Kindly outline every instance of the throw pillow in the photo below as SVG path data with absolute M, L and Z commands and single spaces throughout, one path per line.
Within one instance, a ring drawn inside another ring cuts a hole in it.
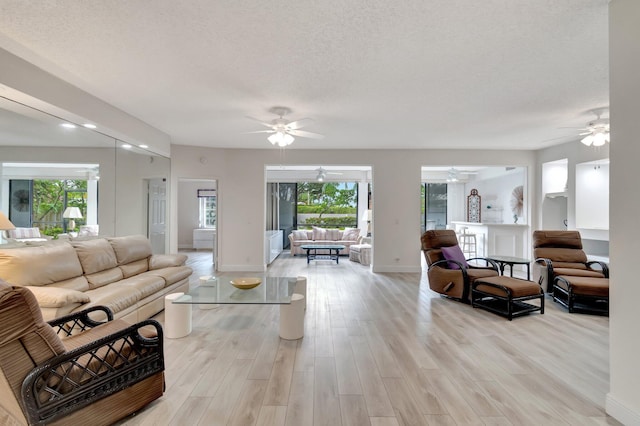
M 81 304 L 90 302 L 90 298 L 87 294 L 75 290 L 57 287 L 33 286 L 24 286 L 32 292 L 37 300 L 40 307 L 51 308 L 59 308 L 72 303 L 79 303 Z
M 360 235 L 360 229 L 358 228 L 345 228 L 342 238 L 343 241 L 357 241 Z
M 443 257 L 447 260 L 452 260 L 460 262 L 463 266 L 467 267 L 468 265 L 462 251 L 458 245 L 447 247 L 442 247 L 441 250 Z M 452 262 L 448 262 L 448 268 L 451 269 L 461 269 L 457 264 Z
M 27 239 L 30 238 L 41 238 L 40 230 L 36 227 L 28 228 L 16 227 L 15 229 L 8 231 L 9 238 Z
M 308 235 L 306 230 L 294 230 L 295 231 L 292 231 L 294 241 L 295 240 L 308 240 Z
M 313 227 L 313 240 L 326 240 L 327 238 L 327 230 L 323 228 L 317 227 Z
M 336 241 L 341 239 L 340 230 L 336 229 L 328 229 L 326 232 L 326 237 L 327 240 Z

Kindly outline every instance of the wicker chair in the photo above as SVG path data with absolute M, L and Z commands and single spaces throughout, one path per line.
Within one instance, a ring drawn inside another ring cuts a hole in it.
M 533 276 L 546 292 L 552 292 L 555 278 L 563 275 L 568 276 L 598 278 L 609 278 L 609 270 L 606 263 L 597 261 L 588 261 L 585 253 L 582 248 L 581 234 L 577 231 L 538 230 L 533 232 L 533 249 L 535 261 L 533 265 Z
M 107 425 L 138 411 L 150 402 L 162 396 L 164 389 L 164 366 L 162 328 L 156 321 L 148 320 L 132 325 L 120 320 L 114 320 L 111 311 L 105 307 L 94 307 L 47 323 L 43 321 L 40 309 L 32 293 L 25 287 L 12 287 L 0 279 L 0 395 L 0 425 L 78 425 L 82 424 Z M 105 317 L 108 321 L 95 321 L 94 317 Z
M 484 267 L 469 265 L 465 265 L 460 262 L 445 259 L 442 253 L 442 247 L 450 247 L 459 245 L 454 230 L 428 230 L 421 237 L 422 250 L 428 265 L 428 275 L 429 285 L 432 290 L 445 296 L 467 303 L 471 302 L 471 285 L 474 280 L 499 275 L 497 264 L 490 259 L 480 258 L 472 258 L 467 260 L 480 260 L 490 266 Z M 452 264 L 458 265 L 459 269 L 452 269 Z

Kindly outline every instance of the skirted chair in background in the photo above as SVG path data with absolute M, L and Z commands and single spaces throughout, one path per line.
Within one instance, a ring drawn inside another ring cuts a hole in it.
M 465 259 L 456 237 L 455 230 L 428 230 L 421 237 L 421 245 L 428 267 L 428 275 L 429 285 L 432 290 L 438 293 L 465 303 L 470 303 L 471 285 L 475 279 L 499 276 L 498 267 L 493 261 L 483 258 L 477 258 Z M 486 267 L 471 265 L 466 261 L 478 260 L 491 266 Z
M 533 266 L 533 276 L 546 292 L 552 292 L 555 277 L 562 275 L 580 277 L 609 278 L 609 268 L 604 262 L 596 261 L 588 261 L 586 253 L 584 252 L 580 233 L 576 231 L 536 230 L 533 234 L 533 252 L 535 260 Z
M 115 320 L 107 307 L 98 306 L 45 323 L 35 298 L 28 288 L 11 286 L 0 280 L 0 421 L 1 425 L 108 425 L 138 411 L 152 401 L 162 396 L 164 391 L 164 365 L 162 328 L 155 320 L 148 320 L 132 325 L 121 320 Z M 92 320 L 94 314 L 107 318 L 106 323 Z

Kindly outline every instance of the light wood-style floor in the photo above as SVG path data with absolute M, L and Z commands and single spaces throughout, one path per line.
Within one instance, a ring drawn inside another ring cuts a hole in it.
M 609 387 L 608 318 L 569 313 L 547 298 L 545 315 L 536 313 L 510 321 L 483 310 L 439 297 L 429 289 L 425 274 L 372 274 L 368 268 L 342 257 L 339 265 L 323 260 L 306 263 L 305 257 L 291 257 L 285 252 L 268 268 L 271 275 L 308 277 L 308 288 L 304 338 L 298 341 L 281 340 L 278 335 L 279 306 L 222 305 L 212 310 L 193 309 L 193 333 L 182 339 L 165 339 L 166 393 L 139 414 L 123 421 L 121 425 L 364 425 L 381 426 L 404 425 L 590 425 L 619 424 L 604 413 L 605 395 Z M 211 274 L 210 253 L 189 251 L 193 285 L 201 275 Z

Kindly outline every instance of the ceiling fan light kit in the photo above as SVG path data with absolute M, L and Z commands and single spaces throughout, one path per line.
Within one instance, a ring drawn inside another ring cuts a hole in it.
M 269 136 L 268 139 L 271 144 L 276 145 L 280 147 L 285 147 L 293 143 L 295 139 L 294 137 L 287 133 L 282 131 L 277 131 L 277 132 Z
M 586 132 L 579 135 L 585 136 L 581 141 L 584 145 L 598 147 L 610 142 L 610 126 L 607 120 L 602 120 L 598 117 L 596 121 L 589 123 L 586 129 L 585 128 Z
M 285 120 L 284 116 L 290 113 L 291 109 L 284 107 L 273 107 L 268 111 L 280 117 L 269 122 L 265 122 L 251 117 L 246 117 L 259 122 L 271 130 L 254 131 L 249 133 L 271 133 L 267 140 L 273 145 L 283 148 L 293 143 L 295 139 L 294 136 L 306 138 L 322 139 L 324 136 L 319 134 L 298 130 L 307 124 L 312 119 L 305 118 L 294 121 Z

